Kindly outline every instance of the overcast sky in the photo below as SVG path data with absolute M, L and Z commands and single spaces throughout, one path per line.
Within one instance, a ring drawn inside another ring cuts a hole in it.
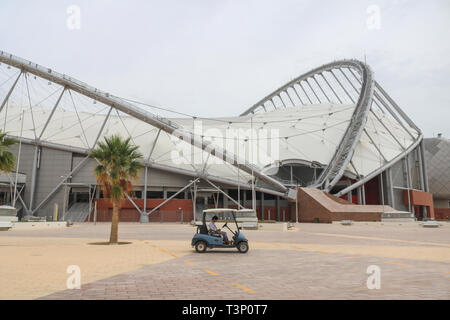
M 282 84 L 318 65 L 342 58 L 366 59 L 374 72 L 376 79 L 429 137 L 440 132 L 450 139 L 450 1 L 394 0 L 379 1 L 349 0 L 303 0 L 272 1 L 260 0 L 180 0 L 176 1 L 120 0 L 52 0 L 0 0 L 0 49 L 69 75 L 113 94 L 175 109 L 184 112 L 201 116 L 228 116 L 237 115 Z M 71 4 L 80 7 L 80 29 L 69 29 L 66 21 L 73 16 L 66 11 Z M 366 11 L 371 4 L 380 7 L 380 29 L 369 23 L 374 15 Z

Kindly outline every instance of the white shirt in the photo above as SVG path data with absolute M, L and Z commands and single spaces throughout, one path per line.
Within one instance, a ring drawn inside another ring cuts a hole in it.
M 217 227 L 216 227 L 214 222 L 212 220 L 208 225 L 210 229 L 210 230 L 215 231 L 217 231 Z

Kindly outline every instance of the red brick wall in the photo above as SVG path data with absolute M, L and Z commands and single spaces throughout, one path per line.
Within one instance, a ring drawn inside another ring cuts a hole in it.
M 300 188 L 298 191 L 298 199 L 299 221 L 302 222 L 314 222 L 315 219 L 319 219 L 319 222 L 326 223 L 331 223 L 332 221 L 329 212 L 314 199 L 312 199 L 309 195 L 304 192 Z
M 418 190 L 409 190 L 409 195 L 410 199 L 409 200 L 413 206 L 426 206 L 428 210 L 429 215 L 433 220 L 435 217 L 435 212 L 432 193 L 430 193 Z M 404 204 L 408 206 L 408 190 L 404 190 L 403 199 L 404 197 Z
M 374 212 L 357 212 L 359 211 L 351 212 L 330 212 L 315 199 L 305 192 L 300 187 L 299 192 L 299 222 L 313 222 L 317 217 L 320 223 L 330 223 L 333 221 L 349 220 L 358 221 L 381 221 L 381 212 L 377 212 L 374 208 Z M 343 199 L 335 199 L 336 203 L 341 206 L 353 206 L 357 209 L 360 206 L 352 204 L 343 204 Z M 332 199 L 334 197 L 328 196 Z M 294 208 L 294 214 L 295 212 L 295 206 Z
M 346 193 L 345 195 L 343 195 L 339 197 L 334 197 L 336 198 L 335 201 L 339 201 L 337 199 L 343 200 L 348 203 L 358 204 L 358 196 L 356 195 L 352 195 L 351 201 L 352 202 L 348 201 L 348 197 Z
M 450 208 L 436 208 L 434 209 L 435 213 L 435 220 L 450 220 Z
M 192 200 L 184 199 L 172 199 L 156 211 L 149 216 L 149 222 L 179 222 L 181 218 L 179 207 L 183 212 L 183 221 L 186 222 L 193 220 L 193 205 Z M 139 222 L 140 218 L 140 215 L 138 211 L 129 200 L 122 200 L 119 216 L 119 221 L 124 222 Z M 97 205 L 97 221 L 102 222 L 107 222 L 111 221 L 112 211 L 112 205 L 109 199 L 96 199 Z M 165 199 L 147 199 L 146 210 L 148 211 L 165 201 Z M 140 209 L 143 211 L 144 199 L 132 199 Z M 91 220 L 93 219 L 93 215 L 91 215 Z

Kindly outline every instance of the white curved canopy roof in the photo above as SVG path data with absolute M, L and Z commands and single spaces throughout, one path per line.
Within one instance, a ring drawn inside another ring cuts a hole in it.
M 245 146 L 239 156 L 251 160 L 249 155 L 251 136 L 250 131 L 253 126 L 255 136 L 253 140 L 258 153 L 266 153 L 257 159 L 257 165 L 260 169 L 272 165 L 277 161 L 296 159 L 306 162 L 317 162 L 325 166 L 330 162 L 354 111 L 355 105 L 326 104 L 290 107 L 250 116 L 218 118 L 201 121 L 205 140 L 211 140 L 215 144 L 226 147 L 227 130 L 234 129 L 244 135 L 237 137 L 233 150 L 227 150 L 237 154 L 237 145 Z M 237 169 L 213 157 L 208 157 L 208 153 L 163 132 L 157 140 L 158 129 L 136 118 L 122 114 L 111 114 L 107 122 L 101 137 L 116 134 L 131 138 L 144 156 L 150 154 L 155 140 L 156 144 L 152 152 L 151 161 L 163 165 L 191 170 L 203 170 L 203 163 L 189 163 L 195 156 L 208 162 L 206 169 L 209 174 L 237 180 Z M 42 137 L 47 142 L 85 149 L 92 147 L 99 128 L 105 120 L 106 114 L 102 113 L 76 112 L 61 105 L 54 113 L 52 120 L 48 125 Z M 8 110 L 7 120 L 5 123 L 5 113 L 0 113 L 0 123 L 6 124 L 5 131 L 14 136 L 20 136 L 20 121 L 22 110 L 25 116 L 22 137 L 34 140 L 33 119 L 37 133 L 41 131 L 51 111 L 49 108 L 33 106 L 33 116 L 29 108 L 11 104 Z M 345 169 L 352 174 L 366 175 L 380 167 L 383 158 L 366 134 L 362 134 L 352 159 L 355 168 L 349 166 Z M 400 154 L 403 150 L 376 118 L 370 113 L 365 128 L 386 159 L 391 160 Z M 413 139 L 396 123 L 394 119 L 378 110 L 376 114 L 387 125 L 401 143 L 406 147 L 413 143 Z M 193 119 L 174 118 L 173 120 L 182 125 L 183 130 L 192 131 L 194 126 Z M 278 144 L 279 157 L 268 158 L 270 144 Z M 241 171 L 239 175 L 243 182 L 251 179 L 251 175 Z M 181 143 L 184 152 L 176 156 L 176 145 Z M 277 132 L 274 143 L 269 134 L 272 131 Z M 268 130 L 263 136 L 260 130 Z M 415 129 L 408 127 L 417 136 Z
M 44 143 L 88 152 L 102 137 L 113 134 L 129 137 L 140 149 L 148 164 L 208 178 L 212 177 L 236 184 L 249 184 L 254 175 L 259 185 L 277 192 L 287 192 L 288 188 L 263 171 L 286 161 L 295 161 L 320 163 L 325 169 L 316 185 L 329 191 L 345 172 L 358 178 L 353 188 L 390 166 L 414 148 L 422 138 L 421 132 L 378 84 L 367 65 L 355 60 L 337 61 L 312 70 L 294 79 L 259 101 L 240 116 L 217 118 L 162 118 L 152 108 L 149 112 L 142 104 L 123 99 L 89 86 L 77 80 L 0 51 L 0 69 L 0 127 L 10 135 L 25 138 L 36 144 Z M 179 141 L 180 136 L 189 140 Z M 23 113 L 23 130 L 21 125 Z

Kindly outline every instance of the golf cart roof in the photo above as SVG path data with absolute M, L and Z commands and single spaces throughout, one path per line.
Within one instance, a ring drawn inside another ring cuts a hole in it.
M 209 213 L 217 213 L 232 212 L 236 212 L 239 210 L 227 208 L 211 208 L 213 209 L 209 209 L 203 210 L 203 212 L 204 214 Z
M 254 212 L 254 210 L 253 209 L 245 208 L 244 209 L 236 210 L 236 212 Z

